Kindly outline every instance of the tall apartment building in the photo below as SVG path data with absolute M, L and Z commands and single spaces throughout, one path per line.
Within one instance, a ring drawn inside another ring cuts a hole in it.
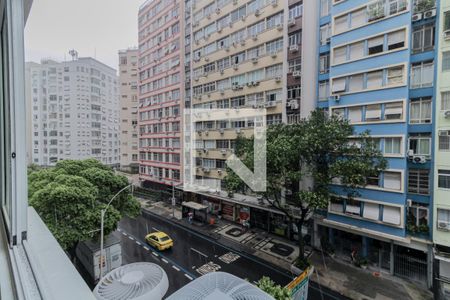
M 431 264 L 433 252 L 431 245 L 433 228 L 433 152 L 434 126 L 437 118 L 443 120 L 435 108 L 437 101 L 434 87 L 437 32 L 436 22 L 439 11 L 435 1 L 423 0 L 379 0 L 373 1 L 347 0 L 321 0 L 319 38 L 318 106 L 349 120 L 357 134 L 369 130 L 372 137 L 376 138 L 381 151 L 388 161 L 388 169 L 367 179 L 368 186 L 358 191 L 359 195 L 354 199 L 346 199 L 346 193 L 337 181 L 332 187 L 336 196 L 330 203 L 325 217 L 315 219 L 317 236 L 327 237 L 336 248 L 336 254 L 347 258 L 355 250 L 362 256 L 367 257 L 371 265 L 385 272 L 414 280 L 430 287 L 432 282 Z
M 31 62 L 26 64 L 27 99 L 30 108 L 31 124 L 29 147 L 31 162 L 43 166 L 54 166 L 57 161 L 67 159 L 76 159 L 95 158 L 105 164 L 113 166 L 119 166 L 119 121 L 117 79 L 115 70 L 92 58 L 77 58 L 75 55 L 73 61 L 59 62 L 51 60 L 42 60 L 40 64 Z
M 450 202 L 450 97 L 450 0 L 441 0 L 440 5 L 441 6 L 439 19 L 440 21 L 437 37 L 439 47 L 438 54 L 436 90 L 435 127 L 436 137 L 434 140 L 435 158 L 434 165 L 434 196 L 433 223 L 430 223 L 433 229 L 433 241 L 435 248 L 434 278 L 438 278 L 435 282 L 437 288 L 436 299 L 446 299 L 450 298 Z
M 139 127 L 139 171 L 140 177 L 144 182 L 144 186 L 163 189 L 171 185 L 176 186 L 182 181 L 181 170 L 181 155 L 182 139 L 180 122 L 183 105 L 181 96 L 185 88 L 183 81 L 184 73 L 183 54 L 184 40 L 183 29 L 184 25 L 182 14 L 184 2 L 170 0 L 154 1 L 150 0 L 141 5 L 139 12 L 139 115 L 138 123 Z
M 120 169 L 138 173 L 139 167 L 139 160 L 138 156 L 139 152 L 138 145 L 139 141 L 138 134 L 138 107 L 139 103 L 138 98 L 138 49 L 129 49 L 119 51 L 119 99 L 120 107 Z

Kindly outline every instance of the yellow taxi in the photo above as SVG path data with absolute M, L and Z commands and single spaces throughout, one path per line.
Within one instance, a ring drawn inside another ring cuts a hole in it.
M 148 244 L 157 249 L 160 251 L 172 248 L 173 246 L 173 241 L 166 233 L 162 232 L 154 232 L 146 235 L 145 239 Z

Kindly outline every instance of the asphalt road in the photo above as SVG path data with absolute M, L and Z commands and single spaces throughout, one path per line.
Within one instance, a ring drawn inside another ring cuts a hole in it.
M 146 215 L 133 220 L 128 218 L 120 221 L 119 230 L 115 233 L 121 240 L 122 246 L 123 264 L 144 261 L 156 263 L 166 271 L 170 284 L 167 296 L 201 275 L 213 271 L 224 271 L 253 282 L 257 281 L 263 276 L 268 276 L 278 284 L 285 285 L 292 280 L 292 275 L 266 263 L 256 260 L 252 257 L 229 249 L 204 236 L 164 219 L 150 215 Z M 160 252 L 147 245 L 144 240 L 145 235 L 152 231 L 163 231 L 169 234 L 174 241 L 174 248 L 168 251 Z M 315 284 L 310 284 L 309 299 L 347 299 L 323 287 L 319 289 Z

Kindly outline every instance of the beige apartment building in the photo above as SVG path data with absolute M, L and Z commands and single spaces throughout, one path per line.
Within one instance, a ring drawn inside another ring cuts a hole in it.
M 138 129 L 137 125 L 138 113 L 138 107 L 139 103 L 138 98 L 138 56 L 139 52 L 137 48 L 132 48 L 119 51 L 119 91 L 120 97 L 119 101 L 120 109 L 120 169 L 129 172 L 137 173 L 139 168 L 138 149 Z

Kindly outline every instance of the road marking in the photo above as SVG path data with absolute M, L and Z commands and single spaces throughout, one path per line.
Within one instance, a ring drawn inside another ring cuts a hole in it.
M 167 264 L 168 262 L 166 259 L 162 258 L 162 261 Z
M 149 251 L 149 248 L 146 246 L 143 247 L 143 248 L 148 251 Z
M 221 266 L 211 261 L 207 263 L 196 269 L 196 270 L 199 274 L 204 275 L 208 273 L 219 271 L 221 268 Z
M 180 271 L 181 270 L 177 267 L 173 265 L 172 264 L 172 268 L 176 270 L 176 271 Z
M 140 246 L 143 245 L 138 241 L 135 242 Z
M 205 258 L 209 257 L 207 255 L 201 252 L 200 251 L 193 248 L 190 248 L 190 250 L 195 252 L 205 257 Z
M 152 254 L 156 257 L 160 256 L 155 252 L 152 251 Z
M 152 227 L 152 229 L 158 232 L 160 232 L 160 230 L 156 229 L 158 228 Z
M 121 233 L 125 236 L 127 236 L 127 233 L 123 232 Z
M 129 239 L 134 241 L 135 240 L 132 236 L 128 236 Z
M 192 277 L 187 274 L 184 274 L 184 276 L 188 278 L 188 279 L 192 281 L 194 279 Z
M 241 257 L 241 256 L 237 254 L 232 252 L 229 252 L 219 257 L 220 260 L 228 264 L 232 263 Z
M 117 228 L 118 231 L 121 232 L 122 232 L 122 229 L 121 228 Z

